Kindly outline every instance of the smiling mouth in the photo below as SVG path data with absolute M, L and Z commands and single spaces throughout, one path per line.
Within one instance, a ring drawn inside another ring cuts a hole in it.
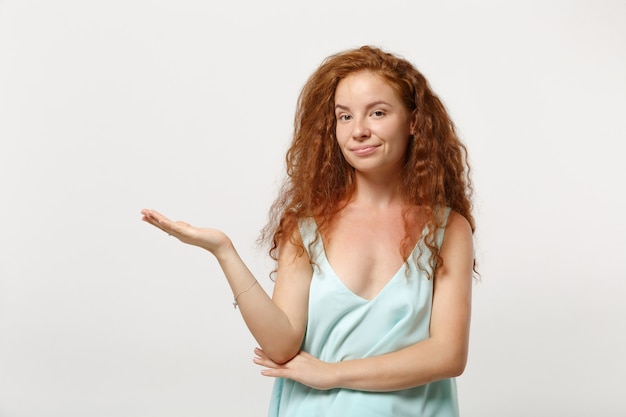
M 365 146 L 351 149 L 352 152 L 357 155 L 360 156 L 368 155 L 374 152 L 378 146 L 376 145 L 373 145 L 369 146 Z

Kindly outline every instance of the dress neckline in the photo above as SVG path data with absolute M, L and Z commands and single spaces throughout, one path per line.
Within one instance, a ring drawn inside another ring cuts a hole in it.
M 370 299 L 364 297 L 356 293 L 346 285 L 334 268 L 327 257 L 324 241 L 321 235 L 318 237 L 321 250 L 322 261 L 327 265 L 330 272 L 332 272 L 332 276 L 336 279 L 342 288 L 352 296 L 360 300 L 365 303 L 371 303 L 378 299 L 381 294 L 385 292 L 387 288 L 391 286 L 393 282 L 397 280 L 398 276 L 405 272 L 410 258 L 414 256 L 415 252 L 420 245 L 426 233 L 427 228 L 426 225 L 423 229 L 421 234 L 410 253 L 405 259 L 397 271 L 392 275 L 381 289 Z M 312 219 L 316 231 L 318 230 L 317 225 L 314 219 Z

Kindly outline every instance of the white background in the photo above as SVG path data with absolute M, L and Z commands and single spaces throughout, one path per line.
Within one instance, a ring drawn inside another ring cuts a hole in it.
M 626 247 L 623 144 L 626 139 L 626 1 L 411 1 L 327 0 L 305 3 L 269 1 L 131 0 L 87 1 L 0 0 L 0 417 L 265 416 L 272 382 L 252 363 L 254 342 L 231 303 L 232 295 L 214 259 L 206 252 L 183 245 L 139 220 L 142 207 L 155 208 L 174 218 L 226 230 L 264 287 L 271 292 L 270 261 L 255 242 L 282 177 L 284 153 L 289 142 L 297 94 L 311 72 L 331 53 L 370 43 L 404 56 L 422 70 L 449 110 L 470 153 L 476 190 L 477 254 L 482 280 L 475 288 L 470 359 L 465 373 L 458 380 L 463 417 L 570 416 L 626 416 L 623 398 L 626 367 L 626 267 L 623 257 Z

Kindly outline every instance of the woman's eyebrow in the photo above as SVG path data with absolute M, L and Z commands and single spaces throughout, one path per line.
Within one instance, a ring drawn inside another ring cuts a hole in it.
M 370 108 L 382 104 L 390 106 L 392 105 L 383 100 L 377 100 L 366 105 L 365 108 Z M 341 104 L 336 104 L 334 109 L 349 110 L 349 107 Z

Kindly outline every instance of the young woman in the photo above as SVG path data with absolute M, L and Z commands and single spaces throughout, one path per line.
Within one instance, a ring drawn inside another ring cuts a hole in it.
M 142 210 L 143 220 L 189 244 L 205 248 L 215 256 L 225 274 L 245 322 L 259 344 L 255 360 L 264 375 L 277 378 L 270 405 L 270 416 L 307 417 L 455 416 L 459 415 L 454 377 L 462 374 L 467 360 L 474 261 L 473 244 L 474 221 L 471 212 L 471 185 L 465 147 L 460 141 L 444 107 L 423 76 L 409 61 L 373 47 L 366 46 L 329 56 L 311 76 L 299 96 L 292 144 L 287 154 L 287 178 L 270 212 L 270 221 L 262 234 L 276 263 L 274 294 L 268 296 L 241 260 L 228 237 L 220 231 L 172 221 L 154 210 Z

